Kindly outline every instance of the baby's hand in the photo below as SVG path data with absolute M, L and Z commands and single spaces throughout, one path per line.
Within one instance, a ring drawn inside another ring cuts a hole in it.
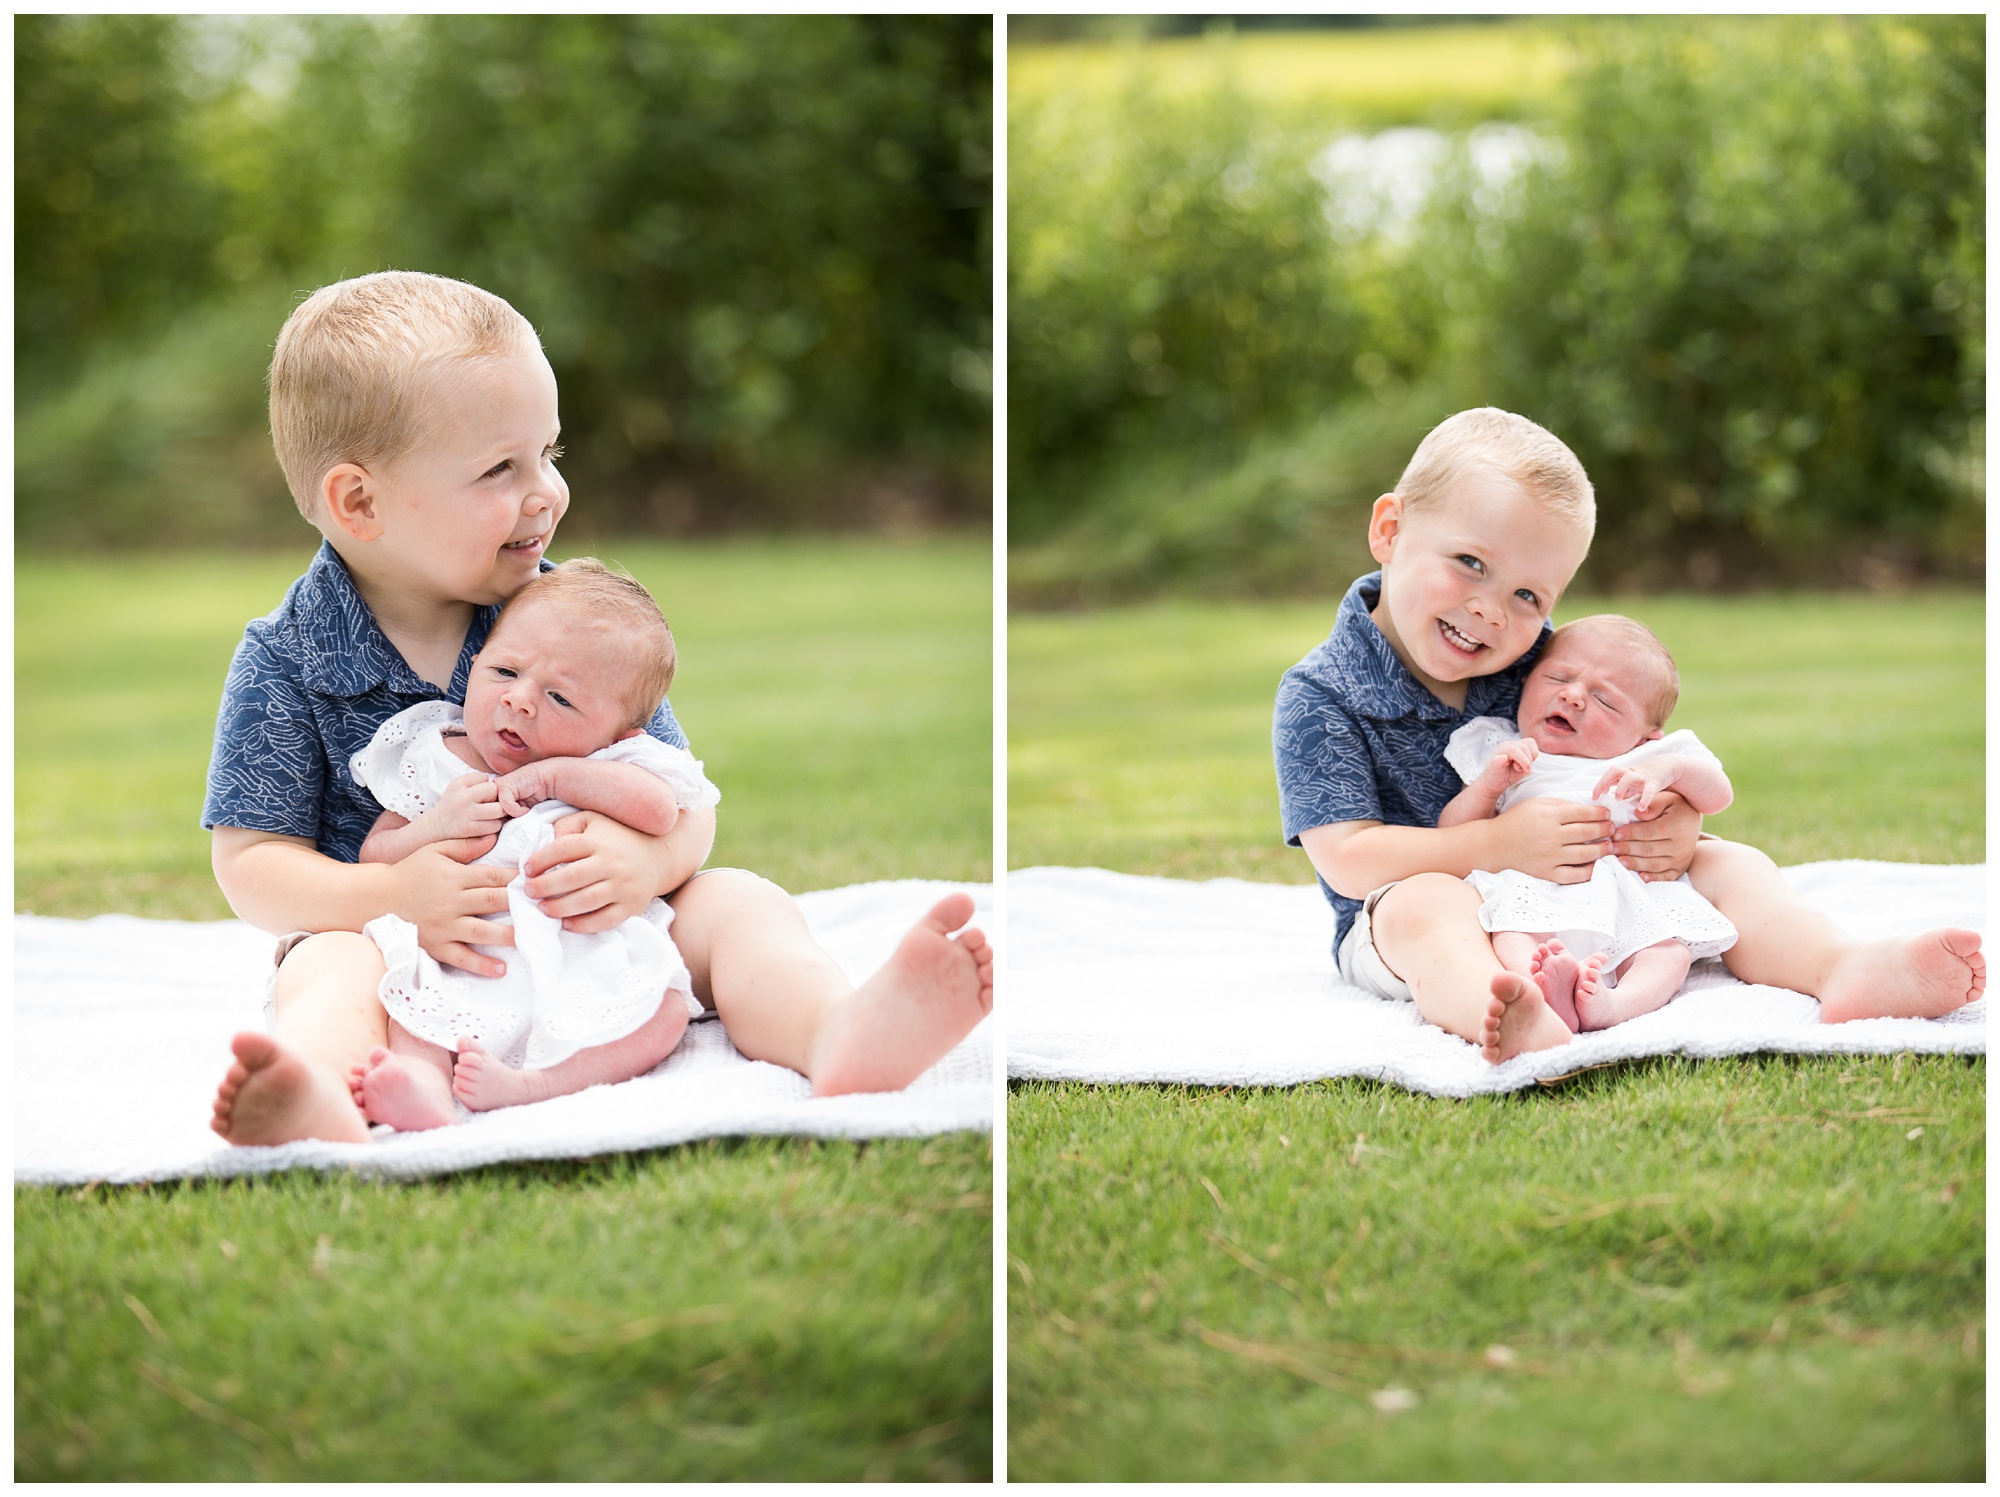
M 500 803 L 496 785 L 491 775 L 474 771 L 453 780 L 437 804 L 417 819 L 429 841 L 490 837 L 497 834 L 507 814 Z
M 1481 775 L 1482 788 L 1498 793 L 1511 787 L 1530 772 L 1538 752 L 1537 744 L 1530 740 L 1523 739 L 1505 742 L 1498 746 Z
M 1655 796 L 1672 783 L 1673 777 L 1667 768 L 1656 761 L 1644 761 L 1636 765 L 1614 767 L 1606 772 L 1593 791 L 1592 799 L 1599 799 L 1608 792 L 1615 798 L 1635 801 L 1638 812 L 1650 811 Z
M 548 767 L 548 760 L 528 764 L 500 778 L 495 782 L 501 806 L 509 817 L 522 815 L 531 807 L 545 800 L 556 798 L 553 782 L 554 777 Z

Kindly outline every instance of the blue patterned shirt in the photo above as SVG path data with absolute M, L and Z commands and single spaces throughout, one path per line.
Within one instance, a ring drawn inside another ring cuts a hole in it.
M 1274 711 L 1273 742 L 1285 842 L 1298 847 L 1302 831 L 1333 823 L 1362 820 L 1433 828 L 1442 809 L 1464 786 L 1445 759 L 1444 750 L 1452 732 L 1476 716 L 1515 717 L 1523 681 L 1549 634 L 1549 627 L 1521 659 L 1500 672 L 1469 679 L 1464 708 L 1449 707 L 1415 679 L 1370 616 L 1380 597 L 1380 571 L 1359 578 L 1344 596 L 1330 637 L 1283 676 Z M 1362 902 L 1338 894 L 1320 878 L 1320 887 L 1336 911 L 1336 952 Z
M 222 826 L 310 838 L 323 855 L 351 863 L 383 808 L 351 778 L 350 759 L 389 717 L 418 703 L 440 699 L 437 685 L 419 678 L 380 628 L 338 554 L 326 542 L 274 612 L 248 624 L 225 681 L 201 822 L 204 830 Z M 472 659 L 485 642 L 499 608 L 477 608 L 445 697 L 462 705 Z M 649 734 L 673 746 L 687 748 L 687 738 L 664 701 L 648 723 Z

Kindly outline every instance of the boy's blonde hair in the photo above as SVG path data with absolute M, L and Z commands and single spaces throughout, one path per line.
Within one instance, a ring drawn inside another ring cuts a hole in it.
M 345 461 L 368 467 L 399 458 L 422 438 L 423 398 L 440 365 L 459 360 L 509 356 L 540 345 L 532 325 L 505 300 L 468 283 L 420 272 L 384 271 L 323 286 L 292 312 L 279 334 L 269 372 L 269 414 L 274 447 L 300 513 L 311 522 L 319 506 L 319 485 L 328 470 Z
M 625 698 L 626 728 L 644 727 L 666 696 L 677 668 L 676 648 L 670 628 L 648 589 L 631 577 L 590 556 L 569 560 L 527 582 L 508 602 L 493 629 L 496 634 L 506 618 L 529 603 L 538 603 L 615 626 L 614 638 L 623 646 L 631 682 Z
M 1652 693 L 1635 692 L 1641 706 L 1648 711 L 1652 728 L 1663 728 L 1678 703 L 1679 684 L 1677 667 L 1665 645 L 1647 626 L 1627 616 L 1612 614 L 1599 614 L 1573 620 L 1556 629 L 1540 658 L 1546 661 L 1564 637 L 1580 634 L 1612 635 L 1637 646 L 1653 657 L 1658 666 L 1657 683 Z
M 1474 471 L 1489 472 L 1508 479 L 1544 508 L 1578 525 L 1587 541 L 1594 532 L 1595 515 L 1594 490 L 1581 463 L 1561 439 L 1529 419 L 1491 406 L 1463 411 L 1443 421 L 1423 439 L 1398 481 L 1395 490 L 1407 515 L 1431 504 Z

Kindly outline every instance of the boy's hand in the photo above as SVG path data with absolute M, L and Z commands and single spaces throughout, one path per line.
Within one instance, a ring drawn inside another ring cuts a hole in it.
M 1673 790 L 1662 790 L 1655 796 L 1652 810 L 1638 812 L 1639 819 L 1614 831 L 1613 848 L 1623 864 L 1647 881 L 1677 879 L 1691 866 L 1703 816 Z
M 1539 750 L 1533 740 L 1521 739 L 1500 744 L 1479 777 L 1479 788 L 1484 792 L 1489 792 L 1496 798 L 1530 772 Z
M 1673 782 L 1671 768 L 1654 759 L 1634 765 L 1613 767 L 1604 774 L 1592 793 L 1593 800 L 1602 797 L 1608 791 L 1616 798 L 1634 801 L 1636 812 L 1643 815 L 1652 809 L 1656 796 Z
M 417 926 L 419 945 L 436 960 L 488 978 L 505 974 L 505 964 L 472 949 L 472 944 L 513 945 L 513 928 L 483 918 L 507 910 L 507 888 L 514 871 L 501 866 L 473 864 L 469 861 L 492 848 L 494 837 L 432 843 L 394 865 L 399 894 L 393 911 Z
M 1506 856 L 1499 864 L 1557 883 L 1587 882 L 1598 858 L 1611 851 L 1609 813 L 1602 807 L 1537 796 L 1504 812 L 1493 825 L 1503 838 Z
M 601 813 L 584 811 L 556 822 L 554 839 L 524 862 L 522 871 L 528 875 L 527 892 L 550 917 L 561 919 L 565 929 L 586 933 L 606 931 L 641 912 L 660 891 L 656 864 L 661 838 L 638 832 Z
M 489 774 L 473 771 L 454 779 L 436 805 L 421 815 L 416 823 L 430 840 L 481 839 L 494 836 L 510 812 L 502 806 L 496 781 Z

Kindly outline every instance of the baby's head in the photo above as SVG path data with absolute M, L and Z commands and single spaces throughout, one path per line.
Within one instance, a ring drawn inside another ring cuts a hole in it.
M 1500 671 L 1533 647 L 1550 612 L 1587 551 L 1594 528 L 1594 493 L 1575 455 L 1550 432 L 1523 417 L 1491 407 L 1459 412 L 1426 435 L 1392 492 L 1377 500 L 1370 520 L 1370 550 L 1383 569 L 1382 595 L 1373 617 L 1406 665 L 1430 688 Z
M 1524 683 L 1518 716 L 1519 730 L 1543 751 L 1591 759 L 1609 759 L 1628 752 L 1646 741 L 1659 738 L 1678 700 L 1678 673 L 1666 646 L 1645 626 L 1625 616 L 1604 613 L 1575 620 L 1557 630 Z
M 295 310 L 279 334 L 269 374 L 271 429 L 279 460 L 300 513 L 327 536 L 351 567 L 471 604 L 502 601 L 531 577 L 569 498 L 555 467 L 556 384 L 532 327 L 507 301 L 466 283 L 414 272 L 388 271 L 323 286 Z
M 550 757 L 583 757 L 640 732 L 666 695 L 677 663 L 674 641 L 660 610 L 643 585 L 591 558 L 577 558 L 544 573 L 520 589 L 501 614 L 472 667 L 466 690 L 465 715 L 468 738 L 492 771 L 502 773 Z

